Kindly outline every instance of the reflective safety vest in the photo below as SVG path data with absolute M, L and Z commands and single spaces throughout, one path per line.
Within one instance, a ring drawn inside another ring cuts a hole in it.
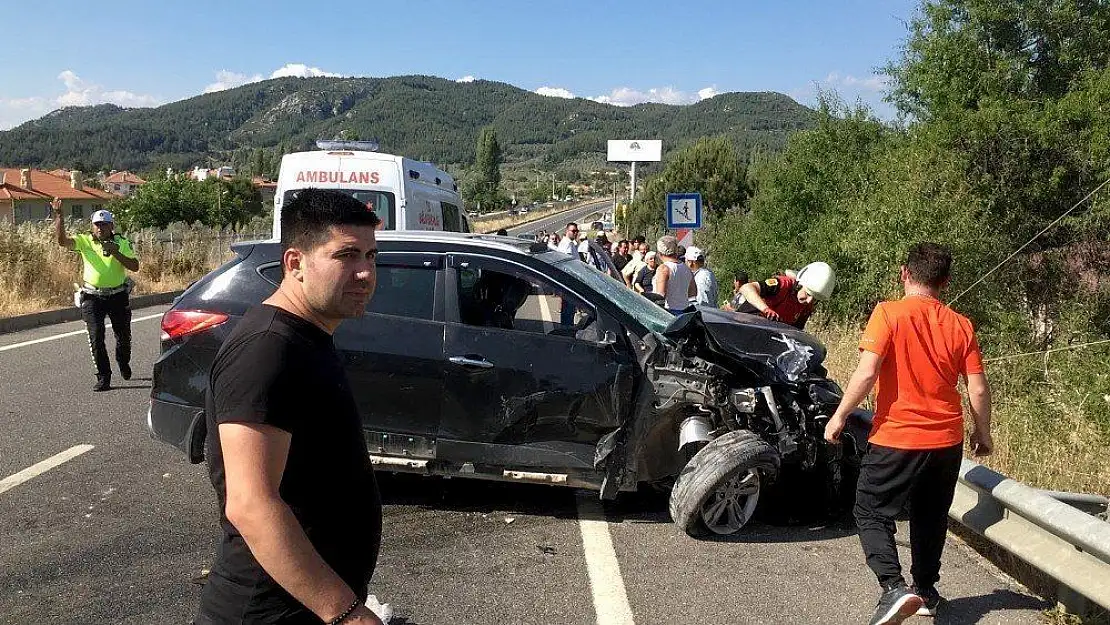
M 75 249 L 82 256 L 83 264 L 83 280 L 86 285 L 99 289 L 107 289 L 122 286 L 126 280 L 126 269 L 118 259 L 111 255 L 105 256 L 102 243 L 91 234 L 80 234 L 73 237 Z M 114 233 L 113 240 L 119 246 L 120 254 L 128 258 L 137 259 L 130 242 L 126 237 Z

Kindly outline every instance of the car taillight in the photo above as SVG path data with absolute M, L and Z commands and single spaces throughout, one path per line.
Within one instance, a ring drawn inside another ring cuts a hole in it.
M 199 332 L 205 331 L 221 324 L 228 320 L 228 315 L 221 313 L 198 310 L 171 310 L 163 315 L 161 322 L 162 340 L 167 340 L 179 338 Z

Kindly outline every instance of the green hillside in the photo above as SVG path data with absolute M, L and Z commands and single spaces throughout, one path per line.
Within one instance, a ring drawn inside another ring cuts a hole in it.
M 462 83 L 423 75 L 385 78 L 285 78 L 265 81 L 147 109 L 124 109 L 114 105 L 64 108 L 0 134 L 0 165 L 145 170 L 167 167 L 178 169 L 231 160 L 244 162 L 257 147 L 274 153 L 309 148 L 316 139 L 342 135 L 379 139 L 382 150 L 450 165 L 472 161 L 476 137 L 483 126 L 495 126 L 508 164 L 534 162 L 536 166 L 604 160 L 605 140 L 615 138 L 663 139 L 666 151 L 678 148 L 701 136 L 727 134 L 734 139 L 743 154 L 754 147 L 781 148 L 788 132 L 812 126 L 812 111 L 780 93 L 727 93 L 687 106 L 651 104 L 620 108 L 587 100 L 545 97 L 504 83 L 485 81 Z

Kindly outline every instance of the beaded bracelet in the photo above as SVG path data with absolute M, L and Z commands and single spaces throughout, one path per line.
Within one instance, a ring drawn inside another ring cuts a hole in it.
M 342 613 L 328 622 L 328 625 L 341 625 L 347 618 L 351 616 L 361 603 L 361 600 L 357 599 Z

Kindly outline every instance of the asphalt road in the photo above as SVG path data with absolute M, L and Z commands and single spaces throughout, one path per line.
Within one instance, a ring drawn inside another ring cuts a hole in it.
M 404 477 L 383 477 L 385 532 L 382 559 L 370 591 L 394 606 L 399 624 L 537 624 L 670 625 L 677 622 L 753 624 L 772 623 L 866 623 L 878 593 L 849 522 L 828 526 L 755 524 L 736 540 L 696 542 L 678 533 L 668 520 L 664 498 L 654 495 L 631 495 L 603 508 L 590 495 L 552 487 Z M 134 322 L 136 378 L 107 393 L 90 393 L 93 377 L 81 324 L 73 323 L 0 336 L 0 432 L 0 624 L 61 623 L 189 624 L 217 542 L 217 510 L 204 467 L 187 464 L 177 451 L 148 437 L 145 426 L 150 370 L 158 348 L 157 316 Z M 1034 624 L 1045 605 L 1004 580 L 952 540 L 946 551 L 941 590 L 952 600 L 938 624 Z M 93 447 L 31 478 L 25 469 L 81 444 Z M 136 310 L 136 320 L 165 309 Z
M 573 221 L 580 221 L 596 213 L 612 209 L 613 204 L 611 200 L 601 200 L 567 211 L 513 228 L 507 229 L 510 235 L 517 235 L 527 233 L 532 233 L 543 230 L 562 233 L 567 223 Z M 581 229 L 584 231 L 588 230 L 588 223 Z

